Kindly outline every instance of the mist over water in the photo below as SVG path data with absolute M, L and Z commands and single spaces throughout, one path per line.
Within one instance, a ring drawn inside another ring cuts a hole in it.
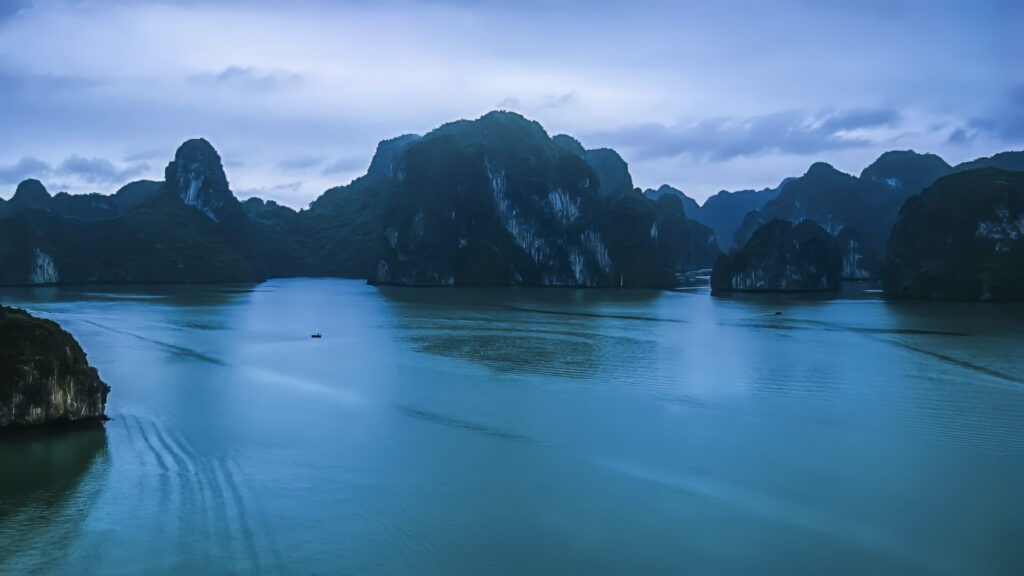
M 1024 507 L 1018 495 L 1024 483 L 1024 306 L 882 301 L 874 298 L 710 297 L 700 289 L 683 293 L 604 290 L 375 288 L 358 281 L 291 279 L 244 286 L 1 289 L 0 301 L 58 321 L 77 338 L 111 389 L 107 425 L 56 433 L 28 432 L 0 437 L 0 573 L 78 573 L 84 565 L 99 573 L 431 573 L 1018 574 L 1024 572 Z

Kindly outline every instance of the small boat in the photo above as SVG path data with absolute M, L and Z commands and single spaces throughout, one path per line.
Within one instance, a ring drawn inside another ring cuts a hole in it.
M 322 338 L 322 334 L 320 332 L 316 332 L 311 335 L 311 338 L 318 339 Z

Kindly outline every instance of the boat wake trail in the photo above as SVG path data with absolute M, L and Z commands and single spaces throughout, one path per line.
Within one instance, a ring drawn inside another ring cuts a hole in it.
M 121 418 L 130 447 L 143 469 L 138 482 L 144 501 L 154 508 L 151 512 L 160 520 L 157 537 L 150 540 L 155 556 L 173 559 L 177 557 L 221 557 L 231 561 L 235 570 L 242 572 L 261 572 L 271 565 L 280 565 L 280 554 L 273 542 L 270 531 L 260 524 L 248 503 L 242 475 L 236 462 L 228 456 L 201 455 L 181 433 L 166 430 L 157 421 L 126 413 Z M 184 549 L 190 554 L 181 555 Z

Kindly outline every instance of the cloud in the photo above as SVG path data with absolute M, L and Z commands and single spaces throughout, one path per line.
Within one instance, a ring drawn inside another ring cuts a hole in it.
M 123 182 L 140 175 L 149 170 L 149 165 L 143 162 L 130 165 L 123 169 L 118 169 L 109 160 L 101 158 L 87 158 L 73 155 L 66 158 L 56 169 L 56 173 L 65 176 L 73 176 L 90 184 L 107 184 Z
M 157 158 L 166 156 L 168 151 L 152 149 L 150 150 L 146 150 L 129 153 L 123 156 L 123 161 L 131 163 L 136 163 Z
M 1017 143 L 1024 142 L 1024 112 L 1011 112 L 1003 116 L 979 117 L 971 119 L 968 123 L 970 129 L 988 134 L 1005 143 Z
M 574 104 L 578 103 L 578 97 L 575 91 L 570 91 L 559 95 L 546 97 L 540 104 L 539 107 L 544 108 L 551 109 L 574 105 Z
M 0 165 L 0 182 L 5 184 L 18 183 L 27 178 L 33 177 L 38 178 L 45 177 L 50 171 L 50 165 L 42 160 L 30 157 L 23 157 L 12 165 Z
M 217 73 L 206 73 L 190 75 L 188 79 L 192 84 L 217 87 L 229 87 L 241 89 L 266 91 L 286 88 L 298 84 L 301 80 L 301 75 L 292 71 L 280 70 L 263 71 L 254 68 L 234 65 L 228 67 Z
M 520 99 L 516 97 L 510 96 L 503 99 L 495 105 L 496 110 L 497 109 L 514 110 L 522 108 L 522 103 Z
M 517 110 L 542 123 L 549 132 L 575 135 L 589 147 L 620 147 L 638 183 L 657 185 L 666 181 L 689 191 L 770 185 L 819 158 L 857 170 L 886 148 L 907 148 L 959 155 L 958 160 L 995 153 L 1024 129 L 1011 112 L 1024 109 L 1024 81 L 1007 55 L 1019 53 L 1021 4 L 1000 0 L 984 10 L 954 2 L 868 0 L 869 5 L 832 0 L 728 1 L 723 3 L 575 1 L 363 0 L 32 0 L 0 0 L 0 163 L 27 157 L 48 159 L 53 167 L 72 153 L 110 159 L 117 171 L 141 161 L 161 169 L 181 141 L 200 133 L 215 141 L 238 188 L 269 187 L 298 180 L 300 153 L 325 160 L 301 173 L 301 186 L 280 190 L 293 205 L 303 205 L 337 181 L 363 172 L 378 141 L 408 132 L 424 133 L 447 121 L 480 116 L 495 106 Z M 53 173 L 74 192 L 88 192 L 100 187 Z M 946 142 L 959 127 L 971 141 Z M 923 129 L 938 119 L 948 123 L 943 129 Z M 151 158 L 135 152 L 158 150 Z
M 1005 96 L 1005 105 L 999 114 L 974 118 L 968 123 L 970 128 L 989 134 L 1004 142 L 1018 144 L 1024 141 L 1024 84 L 1017 84 L 1008 89 Z
M 350 172 L 361 169 L 366 168 L 367 164 L 365 157 L 361 156 L 350 156 L 341 158 L 325 166 L 322 173 L 328 175 Z
M 804 154 L 839 149 L 871 145 L 876 142 L 865 132 L 874 129 L 898 127 L 901 119 L 899 112 L 893 109 L 854 109 L 810 114 L 798 111 L 787 111 L 745 118 L 727 117 L 706 118 L 673 125 L 650 123 L 631 125 L 618 130 L 591 133 L 587 139 L 631 150 L 639 160 L 679 156 L 685 154 L 708 161 L 722 161 L 765 153 Z
M 302 186 L 302 182 L 296 181 L 289 182 L 268 186 L 245 188 L 234 190 L 235 194 L 240 198 L 245 199 L 253 197 L 257 197 L 265 199 L 270 198 L 288 197 Z
M 901 115 L 897 110 L 889 108 L 877 108 L 873 109 L 856 109 L 841 111 L 827 115 L 817 131 L 822 134 L 834 134 L 839 132 L 883 126 L 895 126 L 901 121 Z
M 547 94 L 525 99 L 514 96 L 509 96 L 498 102 L 495 106 L 496 109 L 519 111 L 551 111 L 563 108 L 574 106 L 579 104 L 579 97 L 576 91 L 572 90 L 559 94 Z
M 26 92 L 50 94 L 56 92 L 77 93 L 100 85 L 99 79 L 78 76 L 47 74 L 25 73 L 12 70 L 0 69 L 0 93 L 7 95 L 17 92 L 22 93 Z
M 300 171 L 309 169 L 320 165 L 324 163 L 326 159 L 321 156 L 300 156 L 279 161 L 276 165 L 281 169 L 287 171 Z

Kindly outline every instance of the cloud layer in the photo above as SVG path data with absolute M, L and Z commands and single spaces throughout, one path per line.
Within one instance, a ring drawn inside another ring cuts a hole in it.
M 0 3 L 0 185 L 0 196 L 10 197 L 15 179 L 39 175 L 74 192 L 111 191 L 130 178 L 158 178 L 180 142 L 203 135 L 219 149 L 237 191 L 262 191 L 285 204 L 303 206 L 328 187 L 344 183 L 365 171 L 377 141 L 406 133 L 423 133 L 448 120 L 476 117 L 496 107 L 511 108 L 543 123 L 550 132 L 576 134 L 587 147 L 613 147 L 623 153 L 639 186 L 670 183 L 701 199 L 721 188 L 757 188 L 770 185 L 820 159 L 855 173 L 888 148 L 912 148 L 939 153 L 952 163 L 1024 145 L 1024 72 L 1015 55 L 1024 52 L 1019 27 L 1024 11 L 1019 2 L 996 0 L 971 5 L 947 0 L 855 3 L 811 0 L 691 2 L 659 0 L 631 5 L 603 0 L 586 2 L 405 0 L 375 2 L 198 0 L 38 0 Z
M 22 180 L 30 178 L 55 182 L 60 189 L 77 188 L 94 190 L 97 188 L 108 191 L 112 186 L 118 186 L 150 172 L 150 165 L 144 162 L 138 162 L 118 168 L 106 158 L 88 158 L 72 154 L 55 166 L 51 166 L 48 162 L 32 157 L 24 157 L 9 165 L 0 165 L 0 185 L 7 185 L 11 188 Z

